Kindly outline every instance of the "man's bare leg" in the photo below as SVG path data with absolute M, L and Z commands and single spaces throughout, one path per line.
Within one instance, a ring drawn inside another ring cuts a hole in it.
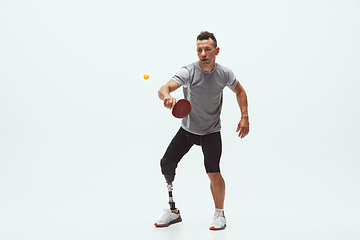
M 225 182 L 221 174 L 222 173 L 208 173 L 208 175 L 210 179 L 210 187 L 214 201 L 215 205 L 215 208 L 219 209 L 223 209 L 224 205 L 225 193 Z

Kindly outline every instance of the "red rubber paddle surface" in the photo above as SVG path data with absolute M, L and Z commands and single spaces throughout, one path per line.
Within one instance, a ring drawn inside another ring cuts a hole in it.
M 180 99 L 175 105 L 172 111 L 172 115 L 177 118 L 183 118 L 187 116 L 190 112 L 192 107 L 191 102 L 185 99 Z

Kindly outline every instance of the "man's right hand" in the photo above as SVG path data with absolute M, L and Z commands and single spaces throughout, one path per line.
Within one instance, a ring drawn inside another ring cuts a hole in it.
M 161 100 L 163 100 L 164 104 L 165 107 L 171 109 L 174 107 L 177 101 L 177 100 L 170 95 L 170 93 L 174 91 L 180 87 L 178 83 L 173 80 L 169 80 L 166 84 L 161 87 L 158 92 L 158 95 Z
M 166 97 L 162 100 L 164 101 L 164 106 L 169 109 L 172 109 L 175 105 L 177 101 L 176 98 L 170 97 Z

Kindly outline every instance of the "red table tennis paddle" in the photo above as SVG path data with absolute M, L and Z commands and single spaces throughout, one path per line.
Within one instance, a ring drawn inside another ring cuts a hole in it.
M 178 101 L 177 102 L 172 110 L 172 115 L 177 118 L 183 118 L 187 116 L 190 112 L 192 107 L 191 102 L 185 99 L 181 99 Z

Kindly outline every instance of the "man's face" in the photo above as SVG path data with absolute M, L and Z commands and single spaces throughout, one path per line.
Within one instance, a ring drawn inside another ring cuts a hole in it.
M 219 47 L 216 47 L 215 49 L 213 41 L 210 37 L 209 39 L 205 40 L 198 40 L 197 43 L 197 53 L 200 61 L 198 62 L 204 67 L 210 67 L 214 65 L 215 65 L 215 61 L 216 57 L 219 53 Z

